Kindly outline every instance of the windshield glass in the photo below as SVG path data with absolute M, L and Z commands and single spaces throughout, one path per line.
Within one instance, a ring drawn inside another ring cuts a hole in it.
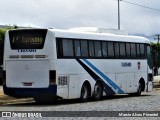
M 148 44 L 147 49 L 147 56 L 148 64 L 151 70 L 153 67 L 152 56 L 151 52 L 151 48 Z

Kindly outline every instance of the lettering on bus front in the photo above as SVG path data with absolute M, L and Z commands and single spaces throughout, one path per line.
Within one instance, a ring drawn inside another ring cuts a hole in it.
M 36 52 L 36 50 L 35 49 L 31 49 L 25 50 L 21 49 L 23 50 L 18 50 L 18 52 Z
M 46 36 L 47 32 L 47 30 L 43 29 L 45 30 L 36 30 L 32 29 L 34 30 L 13 30 L 9 31 L 9 36 L 11 48 L 13 50 L 20 50 L 19 52 L 33 52 L 35 51 L 34 49 L 43 49 Z M 33 50 L 34 51 L 30 51 L 32 48 Z M 25 50 L 23 51 L 22 50 L 23 48 Z
M 17 37 L 13 37 L 12 42 L 13 45 L 16 41 L 26 44 L 28 43 L 29 44 L 42 44 L 43 42 L 43 38 L 41 37 L 29 37 L 15 36 Z

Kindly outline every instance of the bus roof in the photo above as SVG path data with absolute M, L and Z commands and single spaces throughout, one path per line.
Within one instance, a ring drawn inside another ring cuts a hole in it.
M 51 31 L 55 32 L 55 37 L 69 38 L 84 39 L 100 40 L 118 41 L 127 42 L 131 42 L 144 43 L 148 43 L 150 42 L 147 38 L 138 36 L 124 35 L 118 35 L 110 33 L 103 33 L 87 32 L 75 31 L 65 30 L 55 29 L 51 29 Z
M 150 40 L 144 37 L 139 36 L 125 35 L 126 34 L 119 35 L 111 33 L 103 33 L 91 32 L 71 30 L 55 29 L 47 29 L 51 32 L 54 32 L 56 38 L 57 37 L 68 38 L 83 39 L 97 40 L 101 40 L 116 41 L 128 42 L 143 43 L 150 43 Z M 22 28 L 24 29 L 13 29 L 16 30 L 29 30 L 29 29 L 33 30 L 36 29 L 34 30 L 39 29 L 46 29 L 44 28 L 24 28 L 26 29 Z

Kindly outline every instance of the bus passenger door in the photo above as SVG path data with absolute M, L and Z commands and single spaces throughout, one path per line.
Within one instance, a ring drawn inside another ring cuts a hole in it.
M 79 91 L 78 84 L 78 80 L 77 75 L 70 75 L 69 84 L 69 93 L 68 97 L 69 99 L 74 98 L 78 98 L 79 96 L 79 95 L 78 92 L 79 94 L 78 89 Z

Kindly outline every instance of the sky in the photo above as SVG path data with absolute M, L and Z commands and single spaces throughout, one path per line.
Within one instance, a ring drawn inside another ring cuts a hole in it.
M 118 0 L 0 0 L 0 25 L 11 25 L 37 27 L 49 28 L 66 29 L 76 27 L 88 27 L 107 28 L 111 28 L 118 29 Z M 148 9 L 130 4 L 126 3 L 125 1 L 134 3 L 142 5 L 156 9 L 160 9 L 159 5 L 160 5 L 160 0 L 121 0 L 120 3 L 120 19 L 121 29 L 126 31 L 127 33 L 134 34 L 143 34 L 148 36 L 151 35 L 160 34 L 160 10 L 159 11 Z

